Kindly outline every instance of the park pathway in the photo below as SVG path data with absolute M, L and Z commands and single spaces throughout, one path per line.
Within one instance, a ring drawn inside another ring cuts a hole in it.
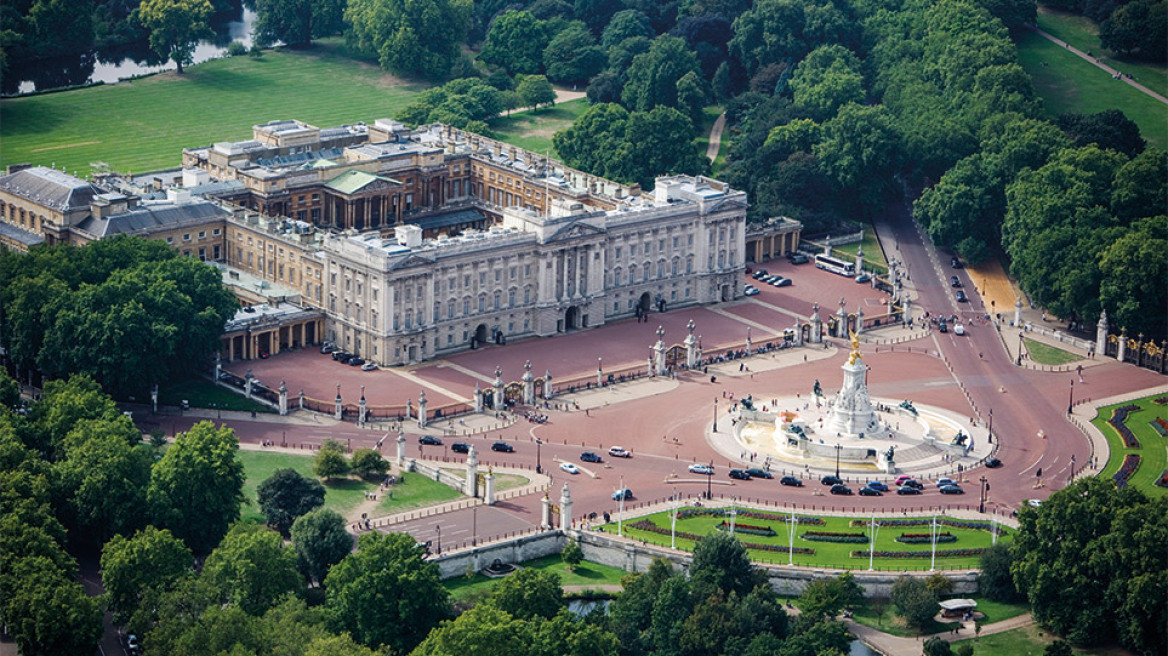
M 717 117 L 712 127 L 708 143 L 706 156 L 709 161 L 713 162 L 717 157 L 720 149 L 721 137 L 725 126 L 726 116 L 725 111 Z
M 918 656 L 922 653 L 924 641 L 930 636 L 906 637 L 895 636 L 856 622 L 849 618 L 844 618 L 845 625 L 851 634 L 872 649 L 886 656 Z M 1033 617 L 1029 613 L 994 623 L 983 625 L 980 634 L 976 633 L 973 622 L 964 622 L 953 640 L 967 639 L 976 635 L 988 635 L 1012 630 L 1033 624 Z M 937 634 L 943 637 L 947 634 Z
M 1078 49 L 1035 26 L 1026 26 L 1040 36 L 1058 45 L 1063 45 L 1065 49 L 1108 73 L 1113 76 L 1120 75 L 1118 70 L 1102 63 L 1098 58 Z M 1162 103 L 1168 104 L 1168 98 L 1153 91 L 1131 79 L 1120 76 L 1120 80 Z

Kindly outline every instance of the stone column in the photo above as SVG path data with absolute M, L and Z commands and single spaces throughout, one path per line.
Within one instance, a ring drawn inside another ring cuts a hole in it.
M 820 308 L 818 304 L 814 302 L 812 315 L 809 320 L 810 326 L 810 343 L 821 343 L 823 339 L 822 330 L 823 321 L 819 313 Z
M 697 365 L 696 348 L 696 339 L 694 335 L 695 325 L 694 321 L 690 319 L 687 324 L 688 334 L 684 342 L 686 350 L 686 365 L 687 369 L 694 369 Z
M 907 325 L 911 319 L 911 300 L 906 293 L 903 298 L 902 309 L 902 324 Z
M 483 413 L 483 394 L 478 382 L 476 380 L 476 386 L 473 395 L 474 413 Z
M 337 394 L 335 398 L 334 417 L 337 420 L 341 420 L 343 413 L 343 408 L 342 397 L 340 393 L 340 386 L 338 383 L 337 388 Z
M 302 388 L 299 394 L 299 410 L 303 410 L 305 406 L 305 394 Z
M 572 502 L 568 485 L 565 481 L 562 489 L 560 503 L 561 512 L 560 521 L 560 529 L 566 529 L 572 528 Z
M 427 414 L 427 401 L 424 390 L 420 394 L 419 400 L 418 423 L 419 427 L 424 428 L 426 427 L 428 419 Z
M 1119 362 L 1124 362 L 1126 351 L 1127 341 L 1126 332 L 1126 328 L 1121 328 L 1121 331 L 1118 342 L 1118 348 L 1116 357 Z
M 219 385 L 222 378 L 222 365 L 219 352 L 216 353 L 215 372 L 215 383 Z
M 751 331 L 751 327 L 747 326 L 746 345 L 746 350 L 748 355 L 752 353 L 752 344 Z
M 367 403 L 365 395 L 365 386 L 361 385 L 361 395 L 359 401 L 359 405 L 358 424 L 363 425 L 367 422 Z
M 497 365 L 495 372 L 495 380 L 493 384 L 494 394 L 494 409 L 497 411 L 501 410 L 505 407 L 504 398 L 504 386 L 501 374 L 501 368 Z
M 1022 325 L 1022 318 L 1021 314 L 1022 308 L 1022 302 L 1020 298 L 1017 298 L 1015 303 L 1014 320 L 1014 326 L 1021 329 Z
M 665 354 L 666 348 L 663 339 L 665 332 L 662 326 L 659 326 L 656 332 L 658 339 L 654 347 L 655 365 L 655 374 L 659 376 L 665 375 L 666 371 L 666 361 Z
M 836 337 L 843 338 L 847 338 L 847 323 L 846 300 L 841 297 L 839 304 L 839 309 L 836 316 L 837 320 L 836 329 Z
M 858 247 L 855 262 L 857 276 L 858 275 L 863 272 L 864 255 L 863 254 L 862 244 Z
M 829 234 L 825 240 L 825 245 L 822 254 L 826 256 L 831 256 L 831 238 Z
M 862 333 L 863 329 L 863 321 L 864 317 L 863 313 L 862 306 L 857 308 L 855 333 L 858 335 Z
M 647 375 L 651 377 L 656 375 L 655 370 L 652 353 L 647 358 Z
M 404 469 L 406 462 L 406 440 L 403 432 L 399 430 L 396 440 L 396 455 L 398 467 Z
M 548 495 L 545 492 L 545 496 L 541 500 L 541 511 L 540 530 L 546 530 L 551 528 L 551 505 L 552 503 Z
M 254 378 L 250 368 L 246 371 L 245 382 L 245 394 L 246 398 L 250 399 L 252 395 L 253 390 Z
M 597 378 L 597 387 L 603 387 L 603 374 L 601 361 L 601 357 L 598 356 L 598 367 L 596 376 Z
M 487 467 L 487 472 L 485 489 L 483 491 L 483 502 L 489 506 L 495 505 L 495 472 L 491 471 L 491 467 Z
M 466 478 L 464 482 L 464 494 L 471 497 L 477 497 L 477 482 L 478 464 L 477 451 L 472 444 L 468 452 Z
M 552 377 L 550 373 L 550 369 L 545 369 L 544 386 L 543 395 L 545 399 L 551 399 L 554 395 L 554 391 L 552 387 Z
M 525 371 L 521 378 L 523 385 L 523 401 L 525 405 L 531 406 L 535 404 L 535 392 L 534 379 L 531 373 L 531 364 L 529 359 L 525 363 Z
M 1106 355 L 1107 340 L 1109 329 L 1109 325 L 1106 310 L 1103 310 L 1097 324 L 1097 331 L 1095 345 L 1095 352 L 1101 355 Z

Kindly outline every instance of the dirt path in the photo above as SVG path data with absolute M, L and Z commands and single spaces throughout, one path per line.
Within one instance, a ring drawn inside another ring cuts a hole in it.
M 567 102 L 581 98 L 586 97 L 586 93 L 582 91 L 578 91 L 562 89 L 555 89 L 557 103 L 562 103 Z
M 1120 75 L 1118 70 L 1102 63 L 1100 59 L 1090 55 L 1076 48 L 1046 32 L 1034 26 L 1027 27 L 1042 37 L 1058 45 L 1063 45 L 1068 51 L 1089 62 L 1113 76 Z M 1149 96 L 1163 103 L 1168 104 L 1168 98 L 1163 96 L 1132 80 L 1125 77 L 1119 77 L 1121 81 L 1135 88 Z
M 724 112 L 718 116 L 712 127 L 708 143 L 706 157 L 712 162 L 717 158 L 720 148 L 721 137 L 725 126 L 726 113 Z

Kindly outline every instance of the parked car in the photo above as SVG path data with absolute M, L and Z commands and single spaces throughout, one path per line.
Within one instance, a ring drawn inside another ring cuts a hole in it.
M 917 495 L 921 494 L 921 490 L 917 488 L 905 485 L 897 489 L 897 495 Z
M 772 282 L 772 286 L 779 287 L 792 286 L 792 280 L 788 278 L 783 277 L 779 277 L 778 279 Z
M 902 474 L 896 478 L 894 482 L 897 487 L 903 485 L 904 481 L 914 478 L 910 475 L 906 474 Z
M 841 484 L 833 484 L 830 489 L 830 493 L 834 495 L 852 495 L 853 493 L 851 489 L 845 485 Z
M 957 257 L 951 257 L 951 267 L 955 269 L 961 269 L 963 266 L 961 260 Z
M 609 449 L 609 455 L 614 457 L 627 458 L 631 457 L 631 453 L 622 447 L 618 446 L 614 446 Z
M 943 477 L 936 480 L 936 485 L 938 488 L 942 486 L 949 485 L 956 485 L 957 483 L 951 479 L 947 477 Z
M 968 299 L 966 295 L 963 290 L 958 290 L 955 295 L 958 302 L 968 302 Z
M 953 484 L 949 485 L 940 486 L 939 490 L 941 494 L 964 494 L 964 490 L 958 485 Z
M 466 443 L 462 442 L 455 442 L 450 447 L 451 451 L 455 453 L 469 453 L 470 445 Z
M 339 351 L 332 354 L 333 359 L 343 364 L 348 362 L 353 356 L 352 354 L 343 351 Z
M 560 464 L 560 469 L 570 474 L 574 475 L 579 473 L 578 467 L 574 464 L 570 462 L 564 462 Z
M 601 456 L 594 452 L 586 451 L 581 454 L 580 459 L 585 462 L 594 463 L 601 463 L 602 461 Z
M 769 472 L 764 469 L 758 468 L 750 468 L 746 469 L 746 473 L 753 477 L 758 478 L 773 479 L 773 475 Z
M 956 288 L 961 288 L 962 284 L 957 276 L 951 276 L 950 283 L 951 287 Z
M 809 257 L 802 253 L 795 252 L 787 255 L 787 258 L 790 263 L 797 265 L 801 264 L 805 264 L 809 262 Z
M 832 485 L 841 484 L 842 480 L 838 477 L 834 475 L 824 475 L 821 479 L 821 484 L 826 485 Z
M 336 346 L 326 341 L 320 348 L 320 353 L 325 354 L 330 354 L 336 350 Z
M 433 436 L 426 435 L 419 437 L 419 444 L 424 445 L 442 445 L 442 439 Z
M 364 365 L 366 361 L 360 357 L 353 357 L 348 360 L 347 364 L 351 366 L 359 366 Z
M 713 467 L 709 465 L 699 464 L 695 463 L 690 465 L 688 469 L 689 472 L 697 474 L 709 475 L 713 475 L 715 471 Z
M 887 485 L 880 481 L 869 481 L 866 486 L 870 488 L 878 491 L 885 492 L 889 490 Z
M 780 484 L 785 486 L 802 487 L 803 483 L 801 480 L 793 476 L 788 475 L 781 477 Z
M 752 285 L 746 285 L 743 292 L 745 296 L 754 296 L 760 294 L 760 290 Z
M 755 280 L 760 280 L 763 278 L 768 276 L 768 271 L 765 269 L 756 269 L 752 275 Z
M 854 278 L 856 283 L 867 283 L 871 281 L 871 275 L 867 273 L 861 273 Z
M 378 367 L 375 363 L 366 361 L 360 368 L 364 371 L 372 371 L 378 369 Z
M 491 449 L 492 451 L 510 453 L 514 452 L 514 447 L 508 443 L 500 441 L 497 441 L 492 444 Z
M 750 476 L 745 470 L 739 469 L 731 469 L 729 472 L 729 477 L 733 479 L 740 480 L 750 480 Z
M 911 487 L 915 489 L 922 490 L 924 489 L 924 484 L 914 479 L 910 479 L 903 482 L 902 486 Z
M 1003 464 L 1001 460 L 995 457 L 991 457 L 986 459 L 985 466 L 989 468 L 999 468 L 1003 466 Z
M 630 489 L 626 488 L 622 488 L 614 492 L 610 497 L 614 500 L 622 500 L 620 499 L 628 500 L 633 498 L 633 494 Z
M 882 496 L 882 492 L 873 488 L 865 486 L 859 489 L 859 496 Z

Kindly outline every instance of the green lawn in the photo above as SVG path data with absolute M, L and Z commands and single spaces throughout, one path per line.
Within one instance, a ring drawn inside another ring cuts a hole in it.
M 892 604 L 886 599 L 881 600 L 865 599 L 863 603 L 853 610 L 853 618 L 856 622 L 890 634 L 905 637 L 910 636 L 927 635 L 952 630 L 954 623 L 934 621 L 922 631 L 908 628 L 895 613 Z M 993 623 L 1028 613 L 1030 609 L 1027 603 L 1008 604 L 992 601 L 980 596 L 962 597 L 976 600 L 978 610 L 985 614 L 986 618 L 983 623 Z M 877 614 L 877 608 L 883 603 L 883 615 Z
M 459 493 L 449 487 L 414 473 L 406 473 L 404 482 L 393 486 L 393 499 L 379 490 L 379 484 L 353 478 L 326 484 L 325 506 L 331 508 L 344 515 L 364 501 L 366 492 L 376 492 L 383 495 L 379 497 L 378 512 L 382 514 L 430 505 L 459 497 Z M 314 478 L 312 456 L 249 450 L 239 450 L 239 457 L 244 466 L 246 478 L 243 493 L 248 502 L 241 510 L 241 519 L 245 521 L 263 522 L 263 516 L 256 501 L 256 490 L 259 484 L 280 468 L 292 468 L 307 477 Z
M 628 574 L 624 570 L 586 561 L 582 562 L 572 571 L 568 571 L 558 554 L 522 563 L 522 567 L 556 572 L 561 578 L 561 586 L 588 586 L 619 585 L 622 577 Z M 477 574 L 472 577 L 461 576 L 446 580 L 443 584 L 456 600 L 479 594 L 482 591 L 488 591 L 501 579 L 488 577 L 482 574 Z
M 858 251 L 859 247 L 863 245 L 864 257 L 865 263 L 875 263 L 881 265 L 887 271 L 887 262 L 883 251 L 880 247 L 876 233 L 871 224 L 864 224 L 864 240 L 861 242 L 833 247 L 833 250 L 848 254 L 854 257 Z
M 1113 79 L 1106 72 L 1031 31 L 1023 31 L 1017 37 L 1019 60 L 1023 67 L 1032 77 L 1035 91 L 1043 101 L 1046 114 L 1051 118 L 1070 112 L 1089 114 L 1109 109 L 1119 109 L 1140 127 L 1142 137 L 1151 145 L 1161 149 L 1168 149 L 1168 106 L 1128 85 Z
M 1030 355 L 1030 359 L 1039 364 L 1046 365 L 1060 365 L 1082 359 L 1082 356 L 1048 344 L 1034 340 L 1024 338 L 1027 351 Z
M 1132 74 L 1136 81 L 1159 94 L 1168 96 L 1168 67 L 1117 57 L 1110 51 L 1103 48 L 1100 41 L 1098 24 L 1086 17 L 1040 6 L 1038 16 L 1038 25 L 1042 30 L 1080 50 L 1092 53 L 1101 59 L 1103 63 L 1123 72 Z
M 164 73 L 128 82 L 29 97 L 0 100 L 0 166 L 21 162 L 56 166 L 86 176 L 91 162 L 104 161 L 121 172 L 139 172 L 179 167 L 182 147 L 205 146 L 217 141 L 250 139 L 252 126 L 269 120 L 296 118 L 322 128 L 391 116 L 424 87 L 403 83 L 367 63 L 346 58 L 337 38 L 323 42 L 306 51 L 266 52 L 260 60 L 245 56 L 210 61 L 187 69 L 186 74 Z
M 955 647 L 967 643 L 975 645 L 975 656 L 1041 656 L 1048 645 L 1054 642 L 1056 636 L 1036 625 L 1024 627 L 999 633 L 982 635 L 979 639 L 968 639 L 950 643 Z M 1085 649 L 1074 648 L 1072 653 L 1088 656 L 1117 656 L 1131 653 L 1114 647 L 1105 647 L 1101 648 Z
M 806 530 L 856 533 L 867 531 L 866 527 L 855 527 L 848 525 L 853 518 L 841 517 L 825 517 L 822 525 L 799 524 L 794 546 L 815 549 L 814 555 L 794 554 L 795 565 L 844 569 L 868 569 L 867 544 L 808 541 L 801 537 Z M 929 544 L 904 544 L 894 541 L 901 533 L 928 533 L 928 525 L 914 526 L 884 526 L 878 532 L 876 550 L 921 552 L 925 556 L 917 558 L 875 558 L 874 568 L 883 571 L 927 570 L 930 566 Z M 752 560 L 758 562 L 785 564 L 789 562 L 787 524 L 778 522 L 739 516 L 737 522 L 771 527 L 777 535 L 771 537 L 737 534 L 742 541 L 776 546 L 777 551 L 749 549 Z M 669 529 L 669 513 L 663 512 L 623 522 L 623 531 L 626 536 L 665 546 L 670 546 L 671 536 L 632 528 L 631 523 L 647 518 L 661 528 Z M 991 536 L 987 531 L 949 527 L 943 528 L 958 538 L 956 542 L 938 544 L 938 550 L 980 548 L 991 546 Z M 723 518 L 700 516 L 677 520 L 677 532 L 708 535 Z M 976 569 L 980 558 L 976 556 L 937 558 L 936 569 Z M 691 551 L 694 545 L 692 541 L 677 537 L 677 549 Z M 604 526 L 604 531 L 617 532 L 617 524 L 611 523 Z M 1001 539 L 1009 540 L 1009 529 L 1002 527 Z M 853 550 L 864 551 L 863 555 L 854 558 L 850 555 Z
M 529 478 L 516 474 L 505 474 L 495 473 L 495 491 L 500 492 L 524 486 L 530 482 Z M 445 471 L 456 476 L 464 477 L 466 469 L 455 468 L 441 468 Z
M 542 108 L 536 111 L 530 110 L 514 113 L 494 119 L 488 123 L 496 139 L 536 153 L 550 153 L 553 158 L 559 157 L 552 146 L 552 137 L 558 131 L 568 128 L 588 107 L 587 98 L 581 98 L 547 108 Z
M 1168 466 L 1168 451 L 1165 438 L 1159 435 L 1149 424 L 1157 418 L 1168 420 L 1168 405 L 1161 405 L 1153 402 L 1164 395 L 1155 395 L 1130 402 L 1140 406 L 1141 410 L 1129 413 L 1126 424 L 1140 442 L 1141 449 L 1129 449 L 1117 432 L 1107 421 L 1112 415 L 1113 409 L 1127 403 L 1101 407 L 1098 415 L 1092 422 L 1106 437 L 1111 450 L 1111 457 L 1105 468 L 1099 473 L 1100 477 L 1110 478 L 1120 469 L 1126 454 L 1132 453 L 1141 455 L 1140 466 L 1127 482 L 1152 497 L 1168 495 L 1168 489 L 1153 485 Z
M 219 408 L 226 410 L 265 412 L 275 412 L 272 408 L 250 400 L 245 397 L 203 379 L 191 379 L 184 381 L 180 381 L 159 390 L 159 404 L 169 406 L 180 406 L 184 399 L 194 408 Z

